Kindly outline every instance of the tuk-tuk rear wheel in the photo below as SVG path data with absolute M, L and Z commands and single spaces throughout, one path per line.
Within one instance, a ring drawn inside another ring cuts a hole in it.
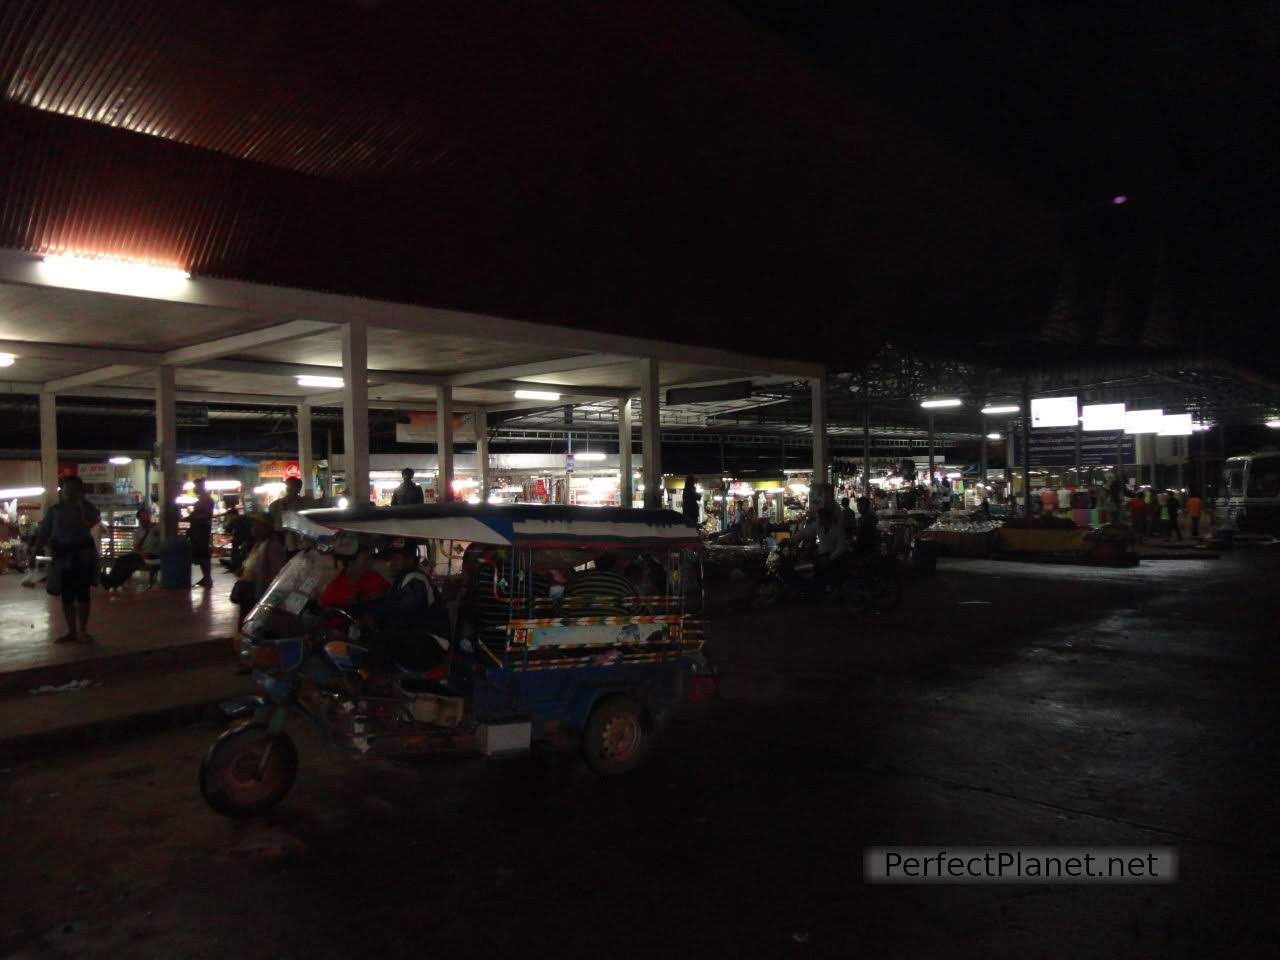
M 591 770 L 602 775 L 615 775 L 634 769 L 643 759 L 648 750 L 651 737 L 650 726 L 640 705 L 627 697 L 614 696 L 600 702 L 593 711 L 584 731 L 583 742 L 584 757 Z

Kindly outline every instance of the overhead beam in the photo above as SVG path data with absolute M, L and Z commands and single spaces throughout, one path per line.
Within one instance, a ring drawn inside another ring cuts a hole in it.
M 194 368 L 211 371 L 282 377 L 315 376 L 342 377 L 342 368 L 319 365 L 266 361 L 230 359 L 216 359 L 192 364 Z M 368 370 L 369 385 L 409 384 L 427 386 L 436 386 L 448 381 L 445 375 L 411 371 Z
M 21 359 L 26 358 L 109 365 L 114 364 L 124 364 L 149 367 L 159 366 L 162 354 L 137 350 L 91 347 L 68 344 L 15 340 L 0 340 L 0 352 L 10 353 Z
M 539 391 L 557 393 L 563 398 L 592 400 L 619 399 L 634 394 L 634 389 L 589 386 L 589 387 L 533 381 L 511 380 L 497 380 L 485 384 L 485 389 L 514 391 L 519 390 Z
M 115 364 L 93 369 L 47 382 L 44 386 L 45 390 L 51 393 L 57 393 L 79 387 L 106 382 L 135 374 L 147 369 L 136 365 Z
M 629 357 L 611 354 L 583 354 L 568 357 L 451 374 L 447 381 L 454 386 L 463 386 L 485 384 L 507 380 L 518 380 L 533 376 L 582 370 L 626 362 Z
M 191 365 L 251 349 L 276 343 L 308 337 L 334 328 L 334 324 L 318 321 L 298 319 L 247 332 L 228 336 L 168 351 L 163 356 L 164 365 L 178 366 Z

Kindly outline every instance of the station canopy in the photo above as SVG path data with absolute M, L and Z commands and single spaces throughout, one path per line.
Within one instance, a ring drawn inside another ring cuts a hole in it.
M 297 383 L 298 376 L 337 376 L 343 322 L 367 320 L 370 405 L 419 407 L 447 383 L 458 407 L 519 408 L 513 392 L 541 382 L 567 402 L 607 402 L 639 388 L 638 358 L 658 358 L 663 386 L 750 377 L 759 385 L 814 376 L 828 364 L 857 366 L 876 340 L 860 334 L 862 320 L 917 322 L 944 304 L 949 314 L 1009 323 L 1024 315 L 1052 253 L 1044 222 L 1003 186 L 950 162 L 923 136 L 879 107 L 839 91 L 727 11 L 680 2 L 655 6 L 596 0 L 540 5 L 351 0 L 292 5 L 15 0 L 0 7 L 0 346 L 19 360 L 0 374 L 2 390 L 133 398 L 151 396 L 156 366 L 175 366 L 179 401 L 337 404 L 336 394 Z M 152 290 L 55 278 L 42 258 L 70 254 L 175 267 L 191 278 Z

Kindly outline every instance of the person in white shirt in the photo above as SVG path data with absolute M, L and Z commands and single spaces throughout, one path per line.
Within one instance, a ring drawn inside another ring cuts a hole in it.
M 802 540 L 815 539 L 817 546 L 814 569 L 815 582 L 823 588 L 829 585 L 832 579 L 833 570 L 842 562 L 849 550 L 849 545 L 841 519 L 838 514 L 829 507 L 823 507 L 818 512 L 815 520 L 801 529 L 798 535 Z

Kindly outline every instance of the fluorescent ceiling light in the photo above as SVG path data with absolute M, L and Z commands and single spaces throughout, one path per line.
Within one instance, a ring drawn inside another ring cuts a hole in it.
M 1126 434 L 1134 434 L 1159 433 L 1162 426 L 1163 410 L 1158 408 L 1142 410 L 1127 410 L 1124 430 Z
M 127 465 L 132 462 L 132 458 L 125 456 L 114 456 L 109 459 L 109 463 L 120 466 Z
M 598 462 L 606 459 L 606 454 L 602 452 L 583 452 L 574 454 L 575 460 L 581 462 Z
M 237 480 L 231 480 L 205 479 L 205 489 L 208 491 L 216 491 L 237 490 L 241 490 L 241 481 Z M 193 491 L 195 487 L 194 481 L 188 481 L 183 484 L 184 491 Z
M 90 257 L 71 254 L 45 256 L 39 266 L 39 271 L 52 285 L 127 295 L 163 297 L 182 293 L 190 277 L 189 272 L 173 264 L 160 264 L 102 257 Z
M 344 379 L 340 377 L 319 376 L 305 375 L 300 375 L 295 378 L 299 386 L 313 387 L 340 388 L 344 386 Z
M 1020 412 L 1020 404 L 1005 404 L 1003 405 L 993 405 L 982 408 L 981 413 L 985 415 L 989 415 L 1008 414 Z
M 1124 430 L 1126 425 L 1126 406 L 1123 402 L 1122 403 L 1104 404 L 1086 405 L 1082 407 L 1082 429 L 1087 432 L 1104 431 L 1117 431 Z
M 1272 419 L 1267 421 L 1266 421 L 1265 425 L 1269 428 L 1276 429 L 1280 429 L 1280 419 Z
M 11 353 L 0 353 L 0 367 L 10 367 L 16 362 L 16 356 Z
M 518 399 L 543 400 L 560 400 L 560 394 L 556 392 L 520 389 L 514 391 L 514 397 Z
M 1190 435 L 1193 431 L 1191 414 L 1167 414 L 1162 417 L 1161 428 L 1158 435 L 1163 436 L 1181 436 Z
M 998 433 L 989 433 L 985 436 L 988 440 L 992 440 L 994 441 L 1002 439 L 1002 435 Z
M 949 408 L 961 406 L 963 401 L 957 398 L 944 398 L 927 400 L 921 402 L 921 407 L 926 409 L 943 408 Z
M 0 489 L 0 500 L 6 500 L 40 496 L 45 492 L 43 487 L 24 487 L 16 488 Z
M 1074 396 L 1062 397 L 1038 398 L 1031 400 L 1031 418 L 1033 428 L 1045 428 L 1075 426 L 1079 421 L 1078 399 Z

